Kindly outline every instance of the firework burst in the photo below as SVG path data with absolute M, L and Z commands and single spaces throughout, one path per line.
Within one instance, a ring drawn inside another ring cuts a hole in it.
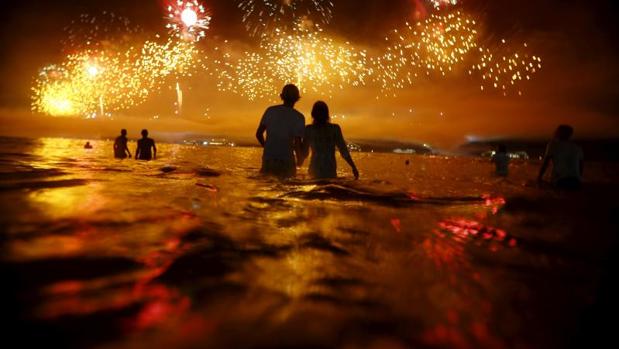
M 158 91 L 169 76 L 185 76 L 191 74 L 198 61 L 195 45 L 171 39 L 162 44 L 148 40 L 140 49 L 131 48 L 122 52 L 98 50 L 87 50 L 67 56 L 63 63 L 46 67 L 41 70 L 33 86 L 32 107 L 33 111 L 55 116 L 76 116 L 97 117 L 108 116 L 113 112 L 125 110 L 144 102 L 152 93 Z
M 374 78 L 379 84 L 384 92 L 391 92 L 412 85 L 419 76 L 427 76 L 437 72 L 441 77 L 453 71 L 477 46 L 478 33 L 476 27 L 476 21 L 457 11 L 449 14 L 434 14 L 425 20 L 414 24 L 407 23 L 403 29 L 393 30 L 391 34 L 384 39 L 387 45 L 384 55 L 371 59 Z
M 166 26 L 175 36 L 187 41 L 198 41 L 205 37 L 206 33 L 210 25 L 211 17 L 208 13 L 205 7 L 196 0 L 177 0 L 167 7 L 168 14 L 167 18 L 169 22 Z
M 231 90 L 242 94 L 251 99 L 274 96 L 283 83 L 296 83 L 302 90 L 330 94 L 345 87 L 363 85 L 368 74 L 366 52 L 355 48 L 350 43 L 339 41 L 326 36 L 317 24 L 310 27 L 299 25 L 290 32 L 276 29 L 272 36 L 264 36 L 257 52 L 246 52 L 237 59 L 232 59 L 231 55 L 225 57 L 219 77 L 226 82 L 219 85 L 225 90 Z

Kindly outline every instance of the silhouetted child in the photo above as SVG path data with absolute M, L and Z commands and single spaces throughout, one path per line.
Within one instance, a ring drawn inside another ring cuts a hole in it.
M 157 151 L 154 139 L 148 138 L 148 130 L 144 129 L 141 133 L 142 135 L 142 139 L 138 140 L 136 150 L 135 159 L 143 160 L 147 160 L 156 159 L 156 155 Z M 152 148 L 152 153 L 151 151 Z
M 505 145 L 499 145 L 497 151 L 492 157 L 492 161 L 496 167 L 496 175 L 502 177 L 507 177 L 509 174 L 509 168 L 510 158 Z
M 584 167 L 584 158 L 582 149 L 570 140 L 574 131 L 572 127 L 568 125 L 560 125 L 555 132 L 554 137 L 548 144 L 538 178 L 538 182 L 543 182 L 543 177 L 551 161 L 553 165 L 552 176 L 552 183 L 557 187 L 563 189 L 572 190 L 580 188 Z
M 85 145 L 84 144 L 84 149 L 91 149 L 93 148 L 91 144 L 89 144 L 91 143 L 87 141 Z

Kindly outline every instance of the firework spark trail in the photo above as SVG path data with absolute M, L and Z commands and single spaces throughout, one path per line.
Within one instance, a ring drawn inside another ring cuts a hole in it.
M 167 7 L 168 13 L 167 19 L 169 22 L 166 26 L 171 32 L 175 36 L 181 39 L 189 41 L 198 41 L 202 39 L 206 36 L 206 32 L 209 28 L 211 17 L 205 7 L 196 0 L 175 0 Z
M 243 21 L 250 35 L 254 36 L 258 35 L 269 34 L 277 28 L 282 29 L 287 29 L 304 20 L 317 23 L 327 24 L 332 20 L 334 4 L 331 0 L 237 0 L 239 9 L 243 12 Z

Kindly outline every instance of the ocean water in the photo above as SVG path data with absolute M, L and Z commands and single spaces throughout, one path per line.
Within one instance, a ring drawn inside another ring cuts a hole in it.
M 216 348 L 331 347 L 354 348 L 560 348 L 583 339 L 593 325 L 586 315 L 596 310 L 607 278 L 617 230 L 617 164 L 587 164 L 587 186 L 579 193 L 563 193 L 534 185 L 538 162 L 513 162 L 508 180 L 495 178 L 492 165 L 486 159 L 359 153 L 352 154 L 362 175 L 356 182 L 342 160 L 339 179 L 324 183 L 309 180 L 302 169 L 297 179 L 284 181 L 259 176 L 260 150 L 256 148 L 213 148 L 159 143 L 159 160 L 148 162 L 111 159 L 111 141 L 93 141 L 93 150 L 84 150 L 82 140 L 0 138 L 0 218 L 6 316 L 22 344 L 47 343 L 68 347 L 175 348 L 212 347 Z

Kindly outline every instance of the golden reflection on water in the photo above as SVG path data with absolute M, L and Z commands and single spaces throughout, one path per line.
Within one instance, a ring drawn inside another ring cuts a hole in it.
M 296 335 L 304 335 L 305 322 L 288 324 L 308 316 L 321 334 L 341 331 L 372 331 L 375 322 L 408 344 L 413 343 L 434 347 L 505 347 L 505 338 L 494 322 L 519 318 L 510 302 L 518 298 L 509 286 L 502 287 L 501 280 L 510 270 L 499 263 L 522 262 L 521 235 L 528 230 L 518 225 L 518 219 L 503 211 L 506 192 L 517 193 L 533 189 L 489 180 L 493 168 L 461 159 L 414 158 L 406 173 L 398 173 L 397 164 L 405 158 L 388 155 L 359 155 L 359 166 L 368 179 L 348 184 L 361 191 L 365 186 L 376 192 L 415 192 L 415 199 L 403 206 L 382 204 L 378 201 L 332 197 L 321 200 L 302 196 L 322 187 L 302 180 L 283 183 L 258 177 L 259 149 L 211 149 L 161 144 L 161 159 L 153 162 L 118 161 L 111 159 L 111 141 L 91 142 L 96 149 L 85 151 L 81 141 L 42 139 L 33 150 L 32 168 L 63 171 L 56 176 L 37 178 L 32 181 L 61 184 L 1 193 L 5 205 L 15 198 L 30 211 L 30 218 L 7 222 L 16 233 L 7 240 L 6 261 L 58 265 L 50 275 L 38 275 L 48 277 L 37 289 L 37 302 L 28 305 L 34 318 L 54 322 L 65 316 L 96 318 L 95 327 L 103 332 L 119 324 L 124 332 L 117 340 L 129 347 L 147 347 L 135 338 L 153 336 L 151 343 L 175 346 L 190 334 L 215 347 L 228 343 L 219 340 L 231 328 L 235 334 L 257 327 L 275 339 L 290 326 Z M 65 266 L 85 263 L 86 275 L 66 273 Z M 217 169 L 223 175 L 214 177 L 199 174 L 206 167 Z M 470 197 L 480 200 L 446 202 L 443 197 Z M 98 314 L 124 312 L 108 320 Z M 513 176 L 526 176 L 525 170 L 518 169 Z M 428 196 L 437 198 L 434 203 L 422 202 Z M 515 323 L 513 333 L 525 333 Z M 294 190 L 300 197 L 285 196 Z
M 86 217 L 108 206 L 108 199 L 100 193 L 104 184 L 94 183 L 86 185 L 64 188 L 55 188 L 36 191 L 29 193 L 28 197 L 33 207 L 39 210 L 52 219 L 75 216 L 76 217 Z

